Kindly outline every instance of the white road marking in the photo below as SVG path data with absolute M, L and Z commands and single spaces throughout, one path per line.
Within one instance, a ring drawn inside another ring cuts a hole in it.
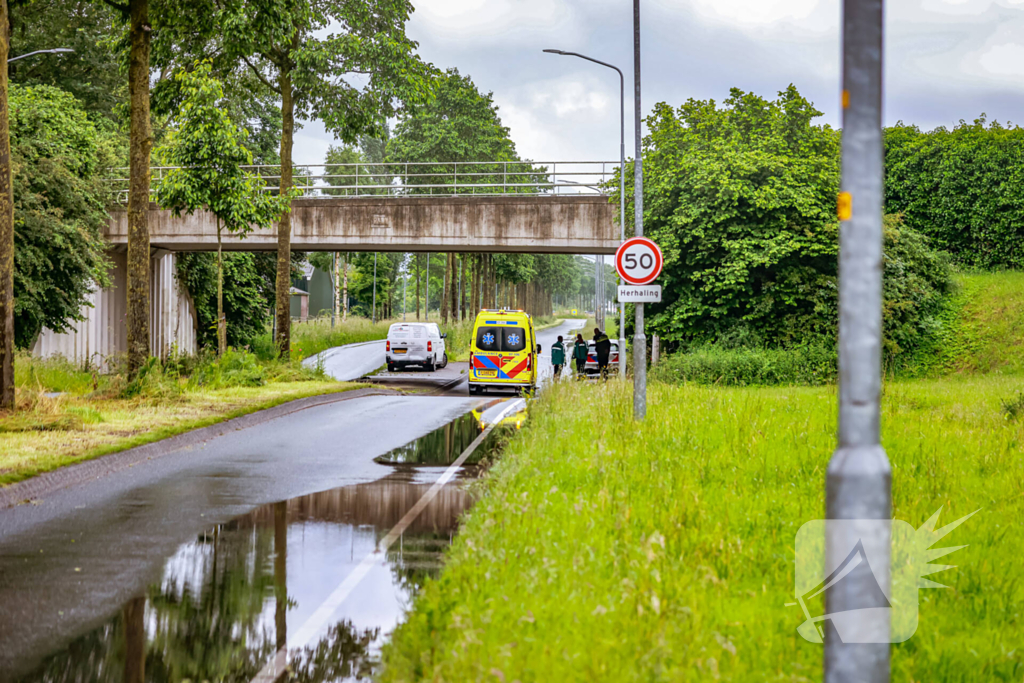
M 337 609 L 380 558 L 401 536 L 408 527 L 455 475 L 457 471 L 504 417 L 516 407 L 517 401 L 510 401 L 506 408 L 465 450 L 445 471 L 442 475 L 377 545 L 337 587 L 297 631 L 288 640 L 286 646 L 279 649 L 274 656 L 253 679 L 251 683 L 275 683 L 286 671 L 289 651 L 305 647 L 327 624 Z

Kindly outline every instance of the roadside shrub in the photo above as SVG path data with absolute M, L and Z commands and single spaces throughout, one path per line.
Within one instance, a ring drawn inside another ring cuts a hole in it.
M 652 379 L 674 383 L 716 384 L 734 386 L 779 385 L 821 385 L 835 382 L 837 373 L 837 355 L 834 347 L 820 343 L 789 349 L 763 349 L 739 348 L 729 349 L 714 345 L 701 346 L 688 352 L 671 354 L 652 370 Z
M 1001 401 L 1001 406 L 1002 412 L 1005 418 L 1010 421 L 1015 421 L 1024 415 L 1024 390 L 1011 399 Z
M 212 357 L 212 359 L 197 366 L 189 379 L 189 384 L 214 389 L 232 387 L 250 387 L 261 386 L 266 383 L 266 373 L 264 369 L 259 363 L 255 355 L 247 351 L 229 348 L 220 358 Z

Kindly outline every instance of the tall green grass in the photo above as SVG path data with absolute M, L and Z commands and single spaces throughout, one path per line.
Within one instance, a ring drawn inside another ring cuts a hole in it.
M 686 382 L 732 386 L 754 386 L 791 384 L 816 386 L 834 382 L 837 374 L 837 353 L 835 348 L 820 344 L 811 344 L 793 349 L 727 349 L 716 346 L 703 346 L 684 353 L 671 354 L 651 370 L 652 377 L 669 382 Z
M 564 383 L 551 387 L 483 485 L 483 497 L 466 518 L 440 578 L 427 584 L 384 652 L 383 681 L 821 681 L 822 647 L 802 640 L 795 630 L 804 618 L 793 598 L 793 538 L 803 522 L 823 516 L 825 467 L 835 446 L 836 399 L 833 387 L 731 388 L 651 383 L 647 420 L 633 422 L 631 387 L 622 382 L 593 385 Z M 894 516 L 918 527 L 941 506 L 943 523 L 981 508 L 942 545 L 969 545 L 941 561 L 960 566 L 930 577 L 951 587 L 921 590 L 920 628 L 908 642 L 893 646 L 893 681 L 969 682 L 1024 680 L 1024 528 L 1019 522 L 1024 514 L 1024 422 L 1005 419 L 1000 402 L 1019 382 L 992 375 L 958 380 L 889 383 L 885 387 L 883 441 L 893 465 Z

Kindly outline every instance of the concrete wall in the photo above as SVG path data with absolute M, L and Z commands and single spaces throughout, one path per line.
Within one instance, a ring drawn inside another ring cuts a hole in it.
M 73 324 L 67 333 L 57 333 L 48 329 L 43 330 L 32 349 L 34 355 L 41 357 L 60 356 L 81 363 L 90 363 L 103 371 L 107 370 L 107 358 L 127 351 L 126 310 L 126 253 L 115 252 L 109 255 L 113 263 L 110 273 L 111 286 L 92 292 L 89 297 L 90 306 L 84 307 L 85 320 Z M 196 316 L 193 302 L 185 289 L 179 286 L 176 276 L 176 255 L 168 251 L 158 252 L 153 255 L 151 275 L 151 311 L 150 334 L 151 352 L 165 359 L 176 347 L 179 353 L 191 354 L 197 352 L 196 333 Z
M 596 195 L 524 196 L 388 197 L 296 199 L 292 206 L 292 248 L 299 251 L 437 251 L 612 254 L 619 245 L 616 207 L 605 197 Z M 216 249 L 216 224 L 212 215 L 204 211 L 179 219 L 152 204 L 149 214 L 150 236 L 152 246 L 177 251 L 200 251 Z M 252 232 L 245 240 L 225 235 L 224 248 L 247 251 L 276 250 L 276 228 Z M 105 237 L 116 245 L 127 245 L 127 214 L 123 211 L 113 212 Z

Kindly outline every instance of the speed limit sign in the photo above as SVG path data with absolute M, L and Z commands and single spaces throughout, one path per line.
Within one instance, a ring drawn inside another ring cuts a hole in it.
M 662 254 L 658 246 L 648 238 L 642 237 L 633 237 L 622 243 L 616 253 L 615 260 L 616 270 L 623 280 L 633 285 L 646 285 L 651 283 L 660 275 L 663 264 Z

